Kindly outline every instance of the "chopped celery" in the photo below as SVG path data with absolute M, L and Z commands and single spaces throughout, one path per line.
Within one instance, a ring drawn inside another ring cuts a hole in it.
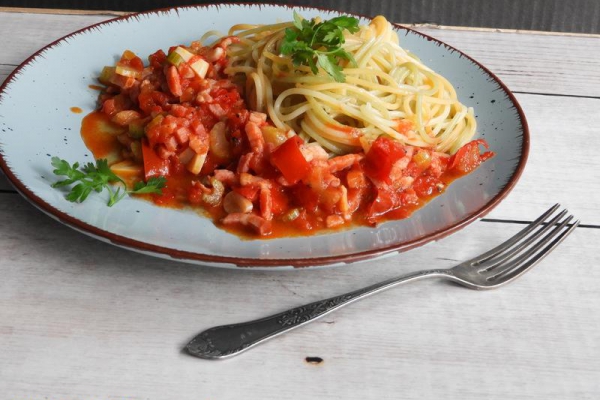
M 125 50 L 122 55 L 121 58 L 123 60 L 130 60 L 136 57 L 136 54 L 133 52 L 129 50 Z
M 206 61 L 202 59 L 198 59 L 189 66 L 194 70 L 194 71 L 200 78 L 204 78 L 205 77 L 208 70 L 209 65 Z
M 188 147 L 177 156 L 182 164 L 188 164 L 191 160 L 196 154 L 192 149 Z
M 169 53 L 167 57 L 167 61 L 173 65 L 178 66 L 183 63 L 191 61 L 196 55 L 193 53 L 180 46 Z M 199 77 L 204 78 L 208 70 L 209 64 L 205 60 L 201 59 L 197 59 L 189 65 L 192 69 Z
M 105 66 L 102 70 L 100 75 L 98 79 L 101 83 L 105 85 L 109 85 L 111 82 L 113 76 L 114 76 L 116 68 L 114 67 L 109 66 Z
M 167 61 L 173 65 L 176 66 L 178 66 L 185 61 L 179 54 L 175 52 L 171 52 L 167 57 Z
M 293 208 L 283 215 L 283 219 L 285 222 L 289 222 L 294 220 L 300 216 L 300 209 L 298 208 Z
M 227 138 L 227 130 L 225 122 L 217 122 L 211 130 L 209 135 L 210 147 L 209 147 L 212 154 L 221 159 L 227 159 L 231 157 L 231 147 Z
M 136 163 L 131 160 L 125 160 L 115 163 L 110 166 L 110 170 L 114 173 L 120 177 L 125 179 L 130 177 L 134 178 L 139 176 L 143 173 L 142 166 Z
M 179 46 L 172 52 L 175 53 L 176 53 L 183 58 L 183 60 L 187 62 L 188 61 L 193 57 L 194 57 L 194 54 L 184 48 Z
M 130 67 L 117 64 L 115 71 L 116 74 L 127 77 L 132 77 L 136 79 L 140 79 L 142 75 L 142 72 L 133 68 Z
M 197 175 L 200 173 L 205 161 L 207 154 L 195 154 L 186 166 L 187 168 L 192 174 Z
M 189 61 L 195 55 L 184 48 L 179 46 L 169 53 L 167 57 L 167 61 L 176 66 L 179 66 L 181 63 Z
M 146 130 L 153 127 L 161 124 L 164 118 L 165 117 L 161 114 L 157 115 L 146 125 Z
M 133 141 L 130 146 L 131 151 L 136 161 L 142 161 L 143 159 L 141 143 L 140 141 Z
M 143 137 L 145 133 L 145 128 L 143 120 L 136 120 L 131 122 L 128 126 L 129 136 L 134 139 L 139 139 Z
M 262 134 L 266 142 L 272 144 L 276 147 L 282 144 L 288 139 L 286 130 L 272 126 L 266 125 L 261 127 Z

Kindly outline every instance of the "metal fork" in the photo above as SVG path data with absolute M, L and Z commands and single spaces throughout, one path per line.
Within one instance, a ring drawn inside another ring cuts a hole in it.
M 554 215 L 560 206 L 556 204 L 521 231 L 500 245 L 485 253 L 449 269 L 435 269 L 416 272 L 398 278 L 392 279 L 352 292 L 302 306 L 265 318 L 248 322 L 211 328 L 198 334 L 185 348 L 192 355 L 206 359 L 219 359 L 235 355 L 269 339 L 315 320 L 346 305 L 403 283 L 431 277 L 445 278 L 472 289 L 491 289 L 496 288 L 514 280 L 529 270 L 548 254 L 577 227 L 579 221 L 569 224 L 574 216 L 566 216 L 567 209 Z

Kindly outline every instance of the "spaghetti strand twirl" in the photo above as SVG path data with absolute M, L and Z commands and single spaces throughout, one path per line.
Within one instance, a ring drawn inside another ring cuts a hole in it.
M 362 146 L 365 152 L 376 138 L 385 134 L 406 145 L 430 148 L 436 151 L 452 154 L 473 137 L 477 129 L 473 110 L 460 102 L 452 85 L 444 78 L 433 71 L 399 45 L 398 37 L 391 24 L 381 15 L 355 33 L 344 32 L 344 49 L 353 56 L 356 63 L 346 62 L 343 67 L 346 83 L 336 82 L 321 69 L 316 75 L 307 66 L 294 66 L 290 58 L 281 55 L 281 45 L 287 29 L 293 27 L 292 22 L 269 25 L 235 25 L 228 32 L 243 39 L 228 48 L 229 61 L 225 72 L 232 76 L 241 75 L 247 82 L 249 102 L 258 110 L 264 110 L 277 127 L 298 130 L 298 134 L 323 144 L 333 153 L 355 151 Z M 337 126 L 332 126 L 331 119 L 352 128 L 352 132 L 364 132 L 364 141 L 356 137 L 344 138 Z M 306 131 L 303 127 L 317 125 L 322 129 Z M 310 103 L 319 111 L 305 106 Z

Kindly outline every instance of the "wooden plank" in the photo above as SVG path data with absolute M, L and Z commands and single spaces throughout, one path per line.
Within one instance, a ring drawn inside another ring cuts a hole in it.
M 559 202 L 566 206 L 587 224 L 600 225 L 600 216 L 598 212 L 600 201 L 600 160 L 596 154 L 596 146 L 592 143 L 598 143 L 597 128 L 600 124 L 600 99 L 570 98 L 561 97 L 519 94 L 517 98 L 523 109 L 529 124 L 531 136 L 531 148 L 528 163 L 518 184 L 501 205 L 490 214 L 490 218 L 523 220 L 552 203 Z
M 468 31 L 445 29 L 424 28 L 420 31 L 443 41 L 459 49 L 481 63 L 497 75 L 513 91 L 537 93 L 600 97 L 600 74 L 598 74 L 600 62 L 600 37 L 559 36 L 538 34 L 526 34 L 515 32 Z
M 441 398 L 482 399 L 594 398 L 600 389 L 596 374 L 600 369 L 600 319 L 597 290 L 600 273 L 596 248 L 600 235 L 599 229 L 579 229 L 538 267 L 517 282 L 499 290 L 479 292 L 436 281 L 406 285 L 358 303 L 228 361 L 218 362 L 198 360 L 181 353 L 181 348 L 196 333 L 211 326 L 256 318 L 415 270 L 431 267 L 447 267 L 478 253 L 521 229 L 517 224 L 479 222 L 435 244 L 385 260 L 338 268 L 275 274 L 267 272 L 220 270 L 186 265 L 135 254 L 83 236 L 46 217 L 21 200 L 0 202 L 0 226 L 11 228 L 0 230 L 0 305 L 0 390 L 5 398 L 61 398 L 193 399 L 202 398 L 239 399 L 241 394 L 250 399 L 297 399 L 301 392 L 318 399 L 396 399 L 399 392 L 406 399 Z M 307 364 L 306 356 L 322 357 L 322 365 Z M 464 378 L 476 376 L 477 386 Z
M 476 59 L 495 73 L 514 91 L 600 97 L 600 75 L 597 67 L 600 63 L 600 40 L 596 37 L 566 36 L 535 34 L 525 34 L 517 32 L 495 32 L 487 30 L 480 31 L 445 28 L 417 27 L 420 31 L 446 42 Z M 73 31 L 112 17 L 100 15 L 75 15 L 0 13 L 0 35 L 7 38 L 11 32 L 19 31 L 19 40 L 7 41 L 4 45 L 4 50 L 0 55 L 0 64 L 18 65 L 28 56 L 48 43 Z M 0 69 L 0 81 L 5 77 Z
M 229 361 L 213 362 L 195 359 L 182 353 L 180 348 L 199 331 L 215 325 L 244 321 L 344 292 L 408 272 L 433 267 L 448 267 L 475 255 L 515 233 L 523 224 L 479 221 L 443 240 L 395 257 L 338 268 L 281 273 L 211 269 L 157 259 L 130 252 L 81 235 L 42 214 L 14 193 L 0 193 L 0 340 L 0 391 L 5 398 L 237 399 L 241 397 L 284 400 L 308 397 L 323 399 L 398 399 L 448 398 L 463 399 L 587 399 L 598 398 L 600 365 L 599 262 L 600 229 L 580 228 L 537 268 L 510 286 L 494 291 L 476 292 L 435 281 L 412 284 L 367 299 Z M 599 99 L 518 94 L 518 98 L 528 118 L 532 135 L 531 159 L 518 186 L 488 218 L 530 220 L 553 201 L 563 202 L 587 224 L 600 226 L 597 208 L 600 193 L 599 164 L 596 153 Z M 599 79 L 587 60 L 597 61 L 597 42 L 557 40 L 519 34 L 513 38 L 492 31 L 481 34 L 439 31 L 461 49 L 463 44 L 491 60 L 490 69 L 506 69 L 502 78 L 512 87 L 543 87 L 548 81 L 550 93 L 596 96 Z M 0 12 L 0 35 L 23 31 L 22 40 L 8 41 L 0 54 L 0 71 L 7 72 L 34 50 L 98 16 L 7 16 Z M 560 55 L 581 56 L 581 66 L 565 61 L 572 73 L 560 66 Z M 514 49 L 517 60 L 503 60 L 512 45 L 523 46 L 531 50 Z M 320 366 L 306 363 L 307 355 L 324 359 Z M 506 54 L 488 52 L 497 43 Z M 512 76 L 508 67 L 513 61 L 519 72 Z M 536 64 L 536 57 L 549 62 Z
M 67 15 L 90 16 L 90 15 L 119 16 L 130 14 L 132 12 L 108 10 L 95 10 L 73 9 L 64 9 L 42 8 L 4 7 L 0 7 L 0 13 L 12 13 L 35 14 Z
M 68 15 L 46 14 L 12 13 L 0 13 L 0 33 L 1 37 L 14 37 L 13 32 L 19 32 L 18 38 L 12 40 L 8 40 L 3 43 L 3 50 L 0 56 L 0 64 L 18 65 L 35 52 L 50 43 L 72 32 L 90 25 L 112 18 L 112 16 L 100 15 Z

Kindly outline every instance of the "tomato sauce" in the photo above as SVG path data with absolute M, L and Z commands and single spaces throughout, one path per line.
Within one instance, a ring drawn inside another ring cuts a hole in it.
M 287 212 L 295 205 L 303 205 L 304 209 L 294 220 L 276 219 L 272 220 L 270 238 L 313 235 L 341 228 L 328 229 L 326 221 L 328 214 L 317 206 L 318 198 L 307 186 L 299 184 L 292 189 L 278 188 L 277 193 L 277 214 L 281 215 Z M 412 213 L 443 192 L 452 181 L 466 174 L 474 165 L 464 165 L 462 170 L 447 171 L 438 178 L 426 177 L 415 182 L 412 188 L 420 195 L 400 206 L 389 210 L 374 220 L 370 219 L 366 201 L 352 216 L 351 222 L 340 227 L 346 229 L 358 226 L 368 226 L 386 221 L 408 218 Z M 167 183 L 162 195 L 146 195 L 142 197 L 158 206 L 181 209 L 193 207 L 196 212 L 213 220 L 216 225 L 241 237 L 256 238 L 255 233 L 240 225 L 227 226 L 220 223 L 227 213 L 219 206 L 191 206 L 188 194 L 193 186 L 194 176 L 184 169 L 174 170 L 167 178 Z M 116 139 L 118 135 L 123 133 L 123 129 L 110 121 L 110 117 L 98 110 L 84 117 L 81 128 L 81 135 L 86 145 L 96 159 L 109 158 L 112 166 L 125 160 L 121 154 L 123 145 Z M 122 172 L 117 173 L 132 187 L 135 181 L 143 180 L 144 176 L 141 167 L 140 172 L 127 175 Z M 376 195 L 370 191 L 366 196 L 370 198 Z M 254 196 L 246 193 L 248 197 Z
M 100 79 L 106 86 L 99 96 L 99 109 L 86 116 L 82 122 L 81 133 L 84 143 L 97 159 L 107 159 L 111 169 L 131 186 L 137 181 L 163 176 L 167 181 L 162 193 L 142 196 L 159 206 L 174 208 L 191 208 L 212 219 L 217 226 L 245 238 L 271 238 L 308 235 L 357 226 L 372 226 L 387 220 L 408 218 L 413 212 L 444 191 L 453 180 L 470 172 L 494 153 L 480 151 L 480 146 L 488 146 L 482 139 L 470 142 L 452 156 L 425 149 L 405 146 L 383 135 L 372 142 L 369 151 L 331 157 L 317 144 L 306 143 L 297 135 L 274 127 L 265 115 L 248 109 L 241 90 L 222 72 L 226 61 L 218 43 L 213 47 L 172 47 L 167 55 L 160 50 L 150 56 L 148 67 L 132 52 L 126 51 L 115 67 L 105 67 Z M 335 125 L 336 129 L 359 141 L 354 128 Z M 399 130 L 409 130 L 413 124 L 409 121 L 398 121 Z

